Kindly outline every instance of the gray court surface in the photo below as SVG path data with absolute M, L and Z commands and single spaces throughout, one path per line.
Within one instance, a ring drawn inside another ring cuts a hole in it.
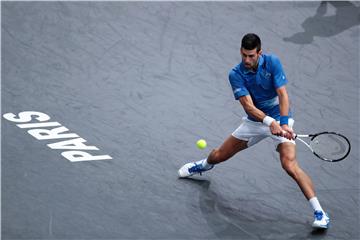
M 1 47 L 2 73 L 1 78 L 2 114 L 29 111 L 41 112 L 87 141 L 86 145 L 96 146 L 99 150 L 86 150 L 91 155 L 110 155 L 113 159 L 106 160 L 71 162 L 60 154 L 65 150 L 52 149 L 46 145 L 70 139 L 36 139 L 25 129 L 2 117 L 1 214 L 2 239 L 273 239 L 359 239 L 359 44 L 360 2 L 1 2 Z M 205 158 L 210 150 L 219 146 L 239 125 L 244 114 L 239 102 L 234 100 L 228 79 L 229 70 L 240 62 L 239 48 L 242 35 L 253 31 L 262 38 L 264 52 L 276 54 L 280 58 L 289 81 L 287 86 L 295 116 L 295 131 L 303 134 L 327 130 L 341 132 L 349 138 L 353 147 L 349 157 L 342 162 L 332 164 L 316 159 L 302 144 L 298 144 L 298 162 L 313 179 L 319 200 L 332 219 L 331 226 L 327 231 L 314 231 L 311 226 L 313 220 L 312 209 L 293 180 L 282 169 L 272 141 L 266 140 L 224 162 L 205 174 L 188 179 L 178 179 L 177 171 L 184 163 Z M 207 140 L 208 148 L 200 151 L 194 144 L 200 137 Z

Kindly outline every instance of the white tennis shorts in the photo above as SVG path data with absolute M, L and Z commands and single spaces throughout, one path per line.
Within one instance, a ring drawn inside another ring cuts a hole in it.
M 242 124 L 231 134 L 236 138 L 242 140 L 249 142 L 247 143 L 248 147 L 252 146 L 264 139 L 268 137 L 270 137 L 273 141 L 275 145 L 275 149 L 280 143 L 289 142 L 295 144 L 296 144 L 294 140 L 290 140 L 286 138 L 279 136 L 272 135 L 269 127 L 261 122 L 256 122 L 249 120 L 246 116 L 245 118 L 244 116 Z M 294 124 L 294 120 L 290 117 L 288 126 L 292 129 L 292 128 Z

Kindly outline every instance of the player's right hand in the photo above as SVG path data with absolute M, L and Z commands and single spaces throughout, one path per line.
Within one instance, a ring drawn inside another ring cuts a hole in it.
M 279 124 L 278 122 L 274 121 L 273 121 L 270 126 L 270 130 L 273 135 L 279 136 L 283 136 L 284 129 L 283 131 L 282 127 Z
M 290 140 L 293 139 L 293 133 L 289 126 L 287 130 L 286 126 L 283 127 L 279 125 L 279 123 L 275 121 L 274 120 L 270 126 L 270 129 L 272 134 L 277 136 L 281 136 L 286 138 Z
M 282 136 L 290 140 L 293 140 L 294 138 L 294 133 L 292 129 L 287 125 L 282 125 L 281 127 L 283 130 L 283 132 Z

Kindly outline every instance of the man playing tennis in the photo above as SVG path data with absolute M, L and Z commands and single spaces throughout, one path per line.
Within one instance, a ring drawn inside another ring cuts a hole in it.
M 241 104 L 248 116 L 244 118 L 242 123 L 225 141 L 220 147 L 211 151 L 208 158 L 195 162 L 188 163 L 181 167 L 178 172 L 180 177 L 187 177 L 210 170 L 217 164 L 227 160 L 239 152 L 253 145 L 270 136 L 275 144 L 276 149 L 280 155 L 280 159 L 283 169 L 296 181 L 304 195 L 310 203 L 314 211 L 314 221 L 312 226 L 316 228 L 327 228 L 329 224 L 329 218 L 322 208 L 315 194 L 313 184 L 310 178 L 300 167 L 296 159 L 296 145 L 294 140 L 292 127 L 294 123 L 289 105 L 289 101 L 287 91 L 285 86 L 287 82 L 282 66 L 278 58 L 274 55 L 270 55 L 262 54 L 260 38 L 256 34 L 250 33 L 244 36 L 242 40 L 240 52 L 242 57 L 242 62 L 230 71 L 229 80 L 236 100 L 239 100 Z

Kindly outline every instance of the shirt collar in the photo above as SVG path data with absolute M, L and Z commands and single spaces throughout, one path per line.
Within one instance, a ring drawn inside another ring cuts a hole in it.
M 242 72 L 245 74 L 254 73 L 256 73 L 251 70 L 246 68 L 245 67 L 243 64 L 244 63 L 241 63 Z M 263 65 L 264 61 L 264 59 L 262 55 L 261 54 L 258 60 L 258 66 L 257 70 Z

